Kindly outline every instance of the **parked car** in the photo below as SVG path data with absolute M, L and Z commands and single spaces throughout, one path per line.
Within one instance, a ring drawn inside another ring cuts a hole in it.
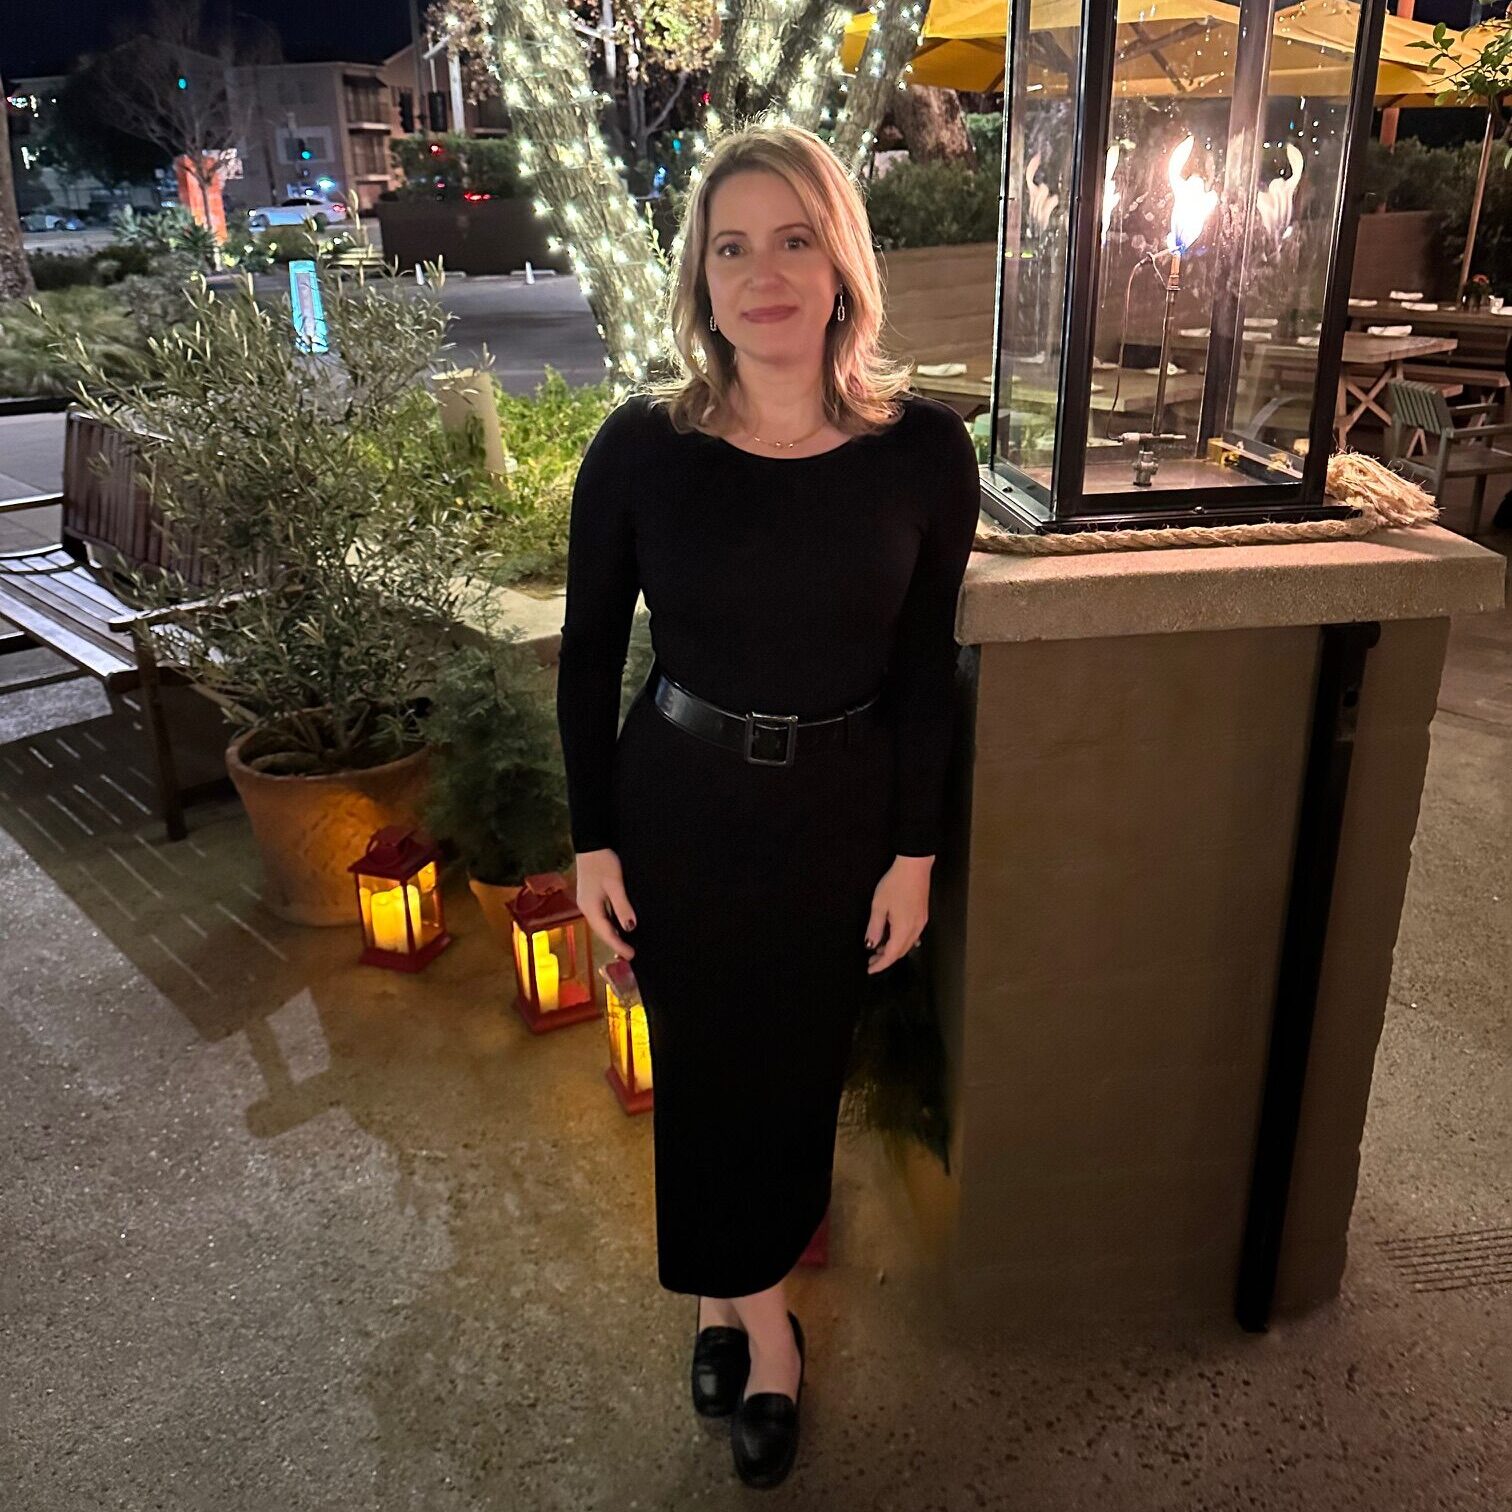
M 272 204 L 254 207 L 248 211 L 248 223 L 253 230 L 260 230 L 279 225 L 299 225 L 307 220 L 313 221 L 318 229 L 323 229 L 328 225 L 345 221 L 349 217 L 346 203 L 338 198 L 313 194 L 291 197 Z
M 21 223 L 26 232 L 76 231 L 84 229 L 84 221 L 74 212 L 41 210 L 32 212 L 23 217 Z

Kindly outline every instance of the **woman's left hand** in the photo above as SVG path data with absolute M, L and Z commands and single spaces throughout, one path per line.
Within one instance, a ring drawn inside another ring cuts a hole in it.
M 883 971 L 900 959 L 918 940 L 928 919 L 928 899 L 933 856 L 914 857 L 899 855 L 875 888 L 865 941 L 873 952 L 868 959 L 868 975 Z M 886 942 L 882 944 L 884 925 L 887 931 Z

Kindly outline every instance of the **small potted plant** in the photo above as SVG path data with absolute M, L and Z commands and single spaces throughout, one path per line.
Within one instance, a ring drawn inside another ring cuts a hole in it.
M 305 924 L 347 924 L 351 916 L 350 862 L 377 828 L 417 818 L 427 758 L 422 722 L 429 682 L 449 651 L 448 632 L 467 588 L 458 506 L 478 481 L 477 462 L 445 436 L 426 378 L 443 344 L 447 317 L 436 302 L 383 282 L 333 284 L 323 292 L 330 351 L 321 356 L 300 350 L 287 301 L 259 302 L 249 279 L 220 294 L 200 278 L 188 288 L 189 320 L 152 341 L 147 380 L 109 392 L 85 352 L 83 406 L 104 422 L 129 432 L 151 480 L 164 528 L 196 571 L 137 574 L 134 587 L 145 605 L 161 611 L 150 633 L 159 660 L 180 667 L 243 728 L 226 753 L 228 768 L 247 810 L 264 865 L 263 901 L 278 917 Z
M 465 865 L 471 888 L 493 932 L 506 950 L 513 950 L 506 900 L 514 898 L 526 874 L 567 870 L 573 858 L 563 770 L 549 675 L 529 648 L 512 633 L 490 638 L 485 646 L 462 646 L 437 672 L 424 728 L 433 756 L 424 813 L 430 831 L 453 844 Z
M 485 644 L 462 648 L 439 669 L 424 726 L 433 755 L 425 815 L 429 830 L 452 843 L 465 863 L 471 889 L 500 945 L 513 955 L 512 921 L 503 903 L 514 898 L 528 874 L 557 871 L 570 878 L 573 856 L 565 781 L 550 672 L 512 626 L 500 629 L 486 594 L 480 596 L 475 618 Z M 632 623 L 621 693 L 621 717 L 645 682 L 653 657 L 646 615 L 637 615 Z
M 1463 297 L 1463 305 L 1467 310 L 1478 311 L 1484 307 L 1490 292 L 1490 281 L 1487 275 L 1479 273 L 1472 276 L 1467 282 Z

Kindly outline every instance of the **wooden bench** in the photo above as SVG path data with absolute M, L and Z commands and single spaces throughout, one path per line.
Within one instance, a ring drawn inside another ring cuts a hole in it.
M 161 816 L 171 840 L 185 837 L 184 801 L 225 788 L 224 780 L 181 789 L 163 713 L 161 686 L 185 680 L 175 669 L 158 665 L 147 629 L 174 611 L 151 611 L 129 601 L 119 574 L 124 570 L 153 567 L 177 572 L 191 585 L 201 584 L 201 564 L 196 551 L 175 550 L 139 474 L 140 460 L 123 434 L 76 409 L 66 416 L 63 493 L 0 501 L 0 514 L 61 505 L 61 527 L 57 544 L 0 555 L 0 618 L 21 633 L 0 642 L 0 652 L 33 645 L 47 647 L 102 683 L 109 694 L 139 691 L 156 772 Z
M 332 253 L 325 266 L 339 272 L 358 271 L 368 273 L 382 273 L 386 266 L 381 252 L 366 242 L 361 242 Z

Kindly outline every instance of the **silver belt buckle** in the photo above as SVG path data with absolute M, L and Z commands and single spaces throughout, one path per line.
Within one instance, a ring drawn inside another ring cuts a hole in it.
M 780 716 L 749 711 L 745 716 L 744 748 L 743 753 L 745 760 L 751 763 L 776 766 L 791 766 L 794 758 L 795 728 L 799 720 L 797 715 Z M 769 733 L 781 732 L 784 737 L 784 754 L 779 759 L 754 754 L 754 742 L 758 728 Z

